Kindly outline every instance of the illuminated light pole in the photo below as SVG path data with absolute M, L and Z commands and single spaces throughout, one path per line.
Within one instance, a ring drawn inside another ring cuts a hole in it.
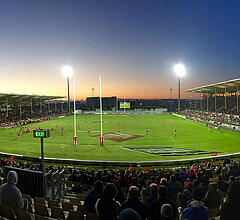
M 62 70 L 62 74 L 65 75 L 63 76 L 67 78 L 67 82 L 68 98 L 68 114 L 70 111 L 70 97 L 69 86 L 70 76 L 71 78 L 73 74 L 73 70 L 72 67 L 68 66 L 63 66 Z
M 180 94 L 180 88 L 181 90 L 180 85 L 180 81 L 181 77 L 183 77 L 184 76 L 186 71 L 185 70 L 185 66 L 182 64 L 178 64 L 174 65 L 174 70 L 175 74 L 178 76 L 178 111 L 179 113 L 181 109 L 180 102 L 181 97 Z
M 75 84 L 76 86 L 75 79 L 75 71 L 74 73 L 72 67 L 68 66 L 64 66 L 62 69 L 62 71 L 63 75 L 67 78 L 68 92 L 68 112 L 70 112 L 70 103 L 69 86 L 69 79 L 73 74 L 74 76 L 74 130 L 73 145 L 76 146 L 77 146 L 77 141 L 78 143 L 76 132 L 76 103 L 75 92 L 76 88 Z

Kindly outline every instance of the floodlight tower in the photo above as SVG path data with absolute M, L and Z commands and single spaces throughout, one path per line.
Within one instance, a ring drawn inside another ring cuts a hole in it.
M 96 89 L 92 88 L 91 87 L 92 93 L 92 97 L 94 97 L 94 90 Z
M 63 75 L 67 78 L 68 94 L 68 112 L 70 112 L 70 103 L 69 86 L 69 79 L 73 74 L 74 76 L 74 130 L 73 145 L 76 146 L 77 146 L 77 142 L 76 127 L 76 99 L 75 92 L 76 88 L 75 84 L 76 86 L 75 79 L 75 71 L 74 73 L 72 67 L 68 66 L 64 66 L 62 69 L 62 71 Z
M 70 82 L 69 78 L 72 77 L 73 73 L 73 71 L 72 67 L 68 66 L 63 66 L 62 69 L 62 74 L 65 75 L 63 76 L 67 78 L 67 82 L 68 98 L 68 112 L 70 112 L 70 99 L 69 84 L 69 80 Z
M 180 112 L 181 107 L 180 106 L 180 97 L 181 99 L 180 92 L 180 81 L 181 77 L 182 77 L 184 76 L 186 71 L 185 70 L 185 66 L 182 64 L 178 64 L 174 65 L 174 71 L 175 73 L 178 77 L 178 111 Z

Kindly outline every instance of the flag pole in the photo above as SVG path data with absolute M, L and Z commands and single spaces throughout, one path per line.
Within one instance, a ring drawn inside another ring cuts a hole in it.
M 101 76 L 102 75 L 99 75 L 100 89 L 100 119 L 101 123 L 100 121 L 101 126 L 101 130 L 100 141 L 100 146 L 103 146 L 104 145 L 103 134 L 102 119 L 102 93 L 101 95 L 102 90 L 101 85 L 102 87 L 101 83 L 101 79 L 102 81 Z

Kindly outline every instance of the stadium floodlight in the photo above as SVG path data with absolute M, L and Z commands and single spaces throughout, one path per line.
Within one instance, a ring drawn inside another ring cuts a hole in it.
M 176 64 L 174 67 L 174 71 L 178 77 L 183 77 L 184 76 L 186 72 L 185 67 L 183 64 Z
M 74 133 L 73 142 L 74 146 L 77 146 L 77 142 L 76 127 L 76 107 L 75 90 L 75 84 L 76 86 L 75 79 L 75 71 L 74 73 L 72 67 L 68 66 L 63 66 L 62 70 L 62 74 L 67 78 L 68 97 L 68 112 L 70 112 L 70 101 L 69 84 L 69 78 L 73 76 L 71 75 L 74 75 Z
M 62 69 L 62 74 L 65 75 L 63 76 L 67 78 L 67 82 L 68 96 L 68 112 L 70 112 L 70 99 L 69 84 L 69 78 L 73 75 L 73 71 L 72 67 L 68 66 L 63 66 Z
M 180 106 L 180 81 L 181 77 L 182 77 L 184 76 L 186 72 L 185 67 L 183 64 L 178 64 L 174 65 L 174 71 L 175 73 L 178 77 L 178 109 L 179 113 L 181 109 Z
M 72 67 L 68 66 L 63 66 L 62 69 L 62 74 L 67 78 L 68 78 L 72 77 L 73 73 L 73 71 Z

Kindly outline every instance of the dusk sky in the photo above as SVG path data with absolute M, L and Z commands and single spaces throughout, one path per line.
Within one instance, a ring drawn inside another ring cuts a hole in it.
M 177 98 L 177 77 L 173 71 L 173 64 L 182 63 L 186 66 L 186 75 L 182 80 L 182 97 L 187 98 L 191 96 L 183 91 L 190 88 L 240 77 L 240 1 L 226 0 L 0 0 L 0 93 L 10 93 L 67 96 L 66 80 L 60 72 L 63 65 L 71 65 L 76 73 L 76 94 L 78 99 L 84 99 L 92 94 L 91 88 L 95 88 L 95 96 L 99 96 L 99 74 L 102 74 L 102 96 L 116 96 L 120 98 L 169 98 L 170 94 L 169 89 L 173 88 L 173 97 Z M 73 94 L 73 81 L 71 77 L 71 97 Z

